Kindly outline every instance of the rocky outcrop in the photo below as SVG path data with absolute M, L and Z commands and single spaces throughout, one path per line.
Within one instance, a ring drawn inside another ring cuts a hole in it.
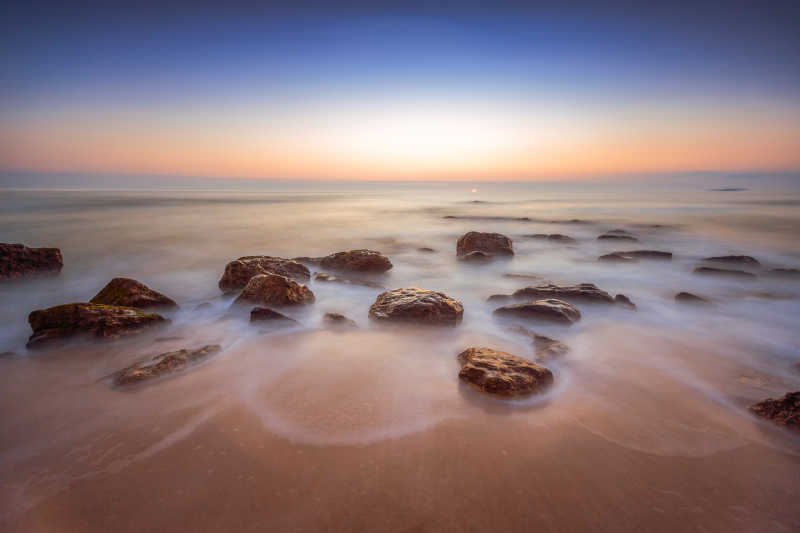
M 263 274 L 275 274 L 289 278 L 304 281 L 310 279 L 310 273 L 307 267 L 294 260 L 268 256 L 245 256 L 227 264 L 223 275 L 219 282 L 219 289 L 226 293 L 235 292 L 245 287 L 252 277 Z
M 553 322 L 566 325 L 571 325 L 582 317 L 579 310 L 570 304 L 561 300 L 551 298 L 516 304 L 501 307 L 493 311 L 495 315 L 542 321 Z
M 329 283 L 338 283 L 356 285 L 380 289 L 385 289 L 385 286 L 379 283 L 366 280 L 362 280 L 347 278 L 324 272 L 317 272 L 314 277 L 314 281 Z
M 384 272 L 390 270 L 393 266 L 389 259 L 379 252 L 371 250 L 361 249 L 356 250 L 346 251 L 331 254 L 321 259 L 319 263 L 321 267 L 328 269 L 342 271 L 369 272 Z
M 527 237 L 564 243 L 573 243 L 577 242 L 575 239 L 569 236 L 561 234 L 534 234 L 532 235 L 527 235 Z
M 330 312 L 323 315 L 323 321 L 326 325 L 334 327 L 354 328 L 358 327 L 355 321 L 349 318 L 344 315 L 339 313 Z
M 208 345 L 201 348 L 192 350 L 184 349 L 160 354 L 147 361 L 134 364 L 117 373 L 114 378 L 114 383 L 120 386 L 133 384 L 148 380 L 185 369 L 188 365 L 201 361 L 221 351 L 221 345 Z
M 572 302 L 607 303 L 611 303 L 615 300 L 606 292 L 601 290 L 591 283 L 583 283 L 578 285 L 568 286 L 560 286 L 552 284 L 544 284 L 526 287 L 515 291 L 512 296 L 517 299 L 541 299 L 554 298 Z
M 28 348 L 33 348 L 80 336 L 99 338 L 114 338 L 138 332 L 146 328 L 169 323 L 167 319 L 155 313 L 147 313 L 135 308 L 88 303 L 72 303 L 30 312 L 28 320 L 33 332 L 27 344 Z
M 54 275 L 59 273 L 63 266 L 63 259 L 59 248 L 31 248 L 21 244 L 14 244 L 0 243 L 0 281 L 16 279 L 37 275 Z
M 727 264 L 751 267 L 760 267 L 760 262 L 751 256 L 741 255 L 729 255 L 727 256 L 721 256 L 704 258 L 703 261 L 708 262 L 723 263 Z
M 675 301 L 679 303 L 690 304 L 707 304 L 711 302 L 706 299 L 689 292 L 679 292 L 674 297 Z
M 623 294 L 617 294 L 614 299 L 614 303 L 621 306 L 634 311 L 637 309 L 636 305 L 626 296 Z
M 481 252 L 494 255 L 514 255 L 512 240 L 506 236 L 498 233 L 486 233 L 471 231 L 460 237 L 457 242 L 457 255 L 462 256 L 475 251 Z
M 637 238 L 631 235 L 626 234 L 606 233 L 597 237 L 598 240 L 608 240 L 625 241 L 638 242 Z
M 387 291 L 379 295 L 369 310 L 369 315 L 372 320 L 391 322 L 410 322 L 429 325 L 446 326 L 455 326 L 461 322 L 463 315 L 463 308 L 462 303 L 440 292 L 413 287 Z
M 796 431 L 800 431 L 800 391 L 787 393 L 783 398 L 777 399 L 766 399 L 750 407 L 751 412 L 776 424 Z
M 114 278 L 95 296 L 89 301 L 91 303 L 131 307 L 142 309 L 178 309 L 177 303 L 168 297 L 148 287 L 142 283 L 129 278 Z
M 241 304 L 253 304 L 265 306 L 282 306 L 314 303 L 315 299 L 313 292 L 304 285 L 300 284 L 289 278 L 275 274 L 261 274 L 251 278 L 234 303 Z
M 553 383 L 554 379 L 552 372 L 545 367 L 509 353 L 484 347 L 473 347 L 465 350 L 458 355 L 458 359 L 461 364 L 459 378 L 479 390 L 487 393 L 506 397 L 510 397 L 538 393 Z
M 286 326 L 298 324 L 296 320 L 271 309 L 263 307 L 254 307 L 250 313 L 250 323 L 269 323 L 279 325 L 286 325 Z
M 738 270 L 732 270 L 708 267 L 698 267 L 693 270 L 695 274 L 711 276 L 745 279 L 755 279 L 756 275 L 752 273 Z
M 469 262 L 480 262 L 487 261 L 493 258 L 494 256 L 493 254 L 481 251 L 476 250 L 464 254 L 459 256 L 459 260 Z

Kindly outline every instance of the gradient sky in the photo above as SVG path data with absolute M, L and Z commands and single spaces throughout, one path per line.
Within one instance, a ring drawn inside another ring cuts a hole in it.
M 795 3 L 734 3 L 636 8 L 622 6 L 592 8 L 564 1 L 562 8 L 470 8 L 459 2 L 426 9 L 382 10 L 350 4 L 347 9 L 259 9 L 226 1 L 224 9 L 199 4 L 165 7 L 141 5 L 118 8 L 88 4 L 65 6 L 26 2 L 4 7 L 0 24 L 0 170 L 321 179 L 540 179 L 694 171 L 800 171 L 800 17 Z

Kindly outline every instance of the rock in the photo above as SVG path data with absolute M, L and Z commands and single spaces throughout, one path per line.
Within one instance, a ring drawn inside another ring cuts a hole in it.
M 776 268 L 774 269 L 770 269 L 763 273 L 764 275 L 772 277 L 776 277 L 788 279 L 796 279 L 800 278 L 800 269 L 792 268 Z
M 36 275 L 54 275 L 60 273 L 63 266 L 63 259 L 59 248 L 30 248 L 22 244 L 14 244 L 0 243 L 0 281 L 15 279 Z
M 607 231 L 606 234 L 619 235 L 631 235 L 631 233 L 626 230 L 622 229 L 613 229 Z
M 761 417 L 769 420 L 778 425 L 783 426 L 796 431 L 800 430 L 800 391 L 787 393 L 783 398 L 777 399 L 766 399 L 750 407 L 752 412 Z
M 613 252 L 621 255 L 631 257 L 638 259 L 670 260 L 672 259 L 673 255 L 671 252 L 652 250 L 633 250 L 631 251 L 625 251 Z
M 607 233 L 597 237 L 598 240 L 616 240 L 637 242 L 639 241 L 636 237 L 629 235 L 624 235 Z
M 475 262 L 486 261 L 490 260 L 494 257 L 493 254 L 481 251 L 475 250 L 459 256 L 459 260 L 470 262 Z
M 356 322 L 342 314 L 329 312 L 323 316 L 323 322 L 330 326 L 341 327 L 345 327 L 356 328 L 357 326 Z
M 221 345 L 208 345 L 201 348 L 192 350 L 184 349 L 160 354 L 145 362 L 137 363 L 126 368 L 116 374 L 114 381 L 116 385 L 130 385 L 184 369 L 190 364 L 200 361 L 221 351 Z
M 497 233 L 484 233 L 471 231 L 460 237 L 457 242 L 457 255 L 462 256 L 475 251 L 498 255 L 514 255 L 512 240 L 504 235 Z
M 310 273 L 307 267 L 293 260 L 269 256 L 245 256 L 229 263 L 226 267 L 222 277 L 219 282 L 219 289 L 226 293 L 235 292 L 245 287 L 252 277 L 262 274 L 275 274 L 289 278 L 304 281 L 310 279 Z
M 459 378 L 481 391 L 492 394 L 509 397 L 537 393 L 553 383 L 554 379 L 552 372 L 547 368 L 506 352 L 483 347 L 473 347 L 465 350 L 458 355 L 458 359 L 461 364 Z
M 321 257 L 312 257 L 302 256 L 298 257 L 292 258 L 292 260 L 297 262 L 315 265 L 319 264 L 323 258 Z
M 455 326 L 461 322 L 463 315 L 463 307 L 461 303 L 440 292 L 413 287 L 387 291 L 379 295 L 368 311 L 371 319 L 382 321 L 412 322 L 430 325 Z
M 575 239 L 566 235 L 560 234 L 534 234 L 532 235 L 527 235 L 527 237 L 538 239 L 544 239 L 552 241 L 560 242 L 565 243 L 575 243 L 576 241 Z
M 711 302 L 704 298 L 698 296 L 694 294 L 687 292 L 679 292 L 674 297 L 675 301 L 679 303 L 692 304 L 707 304 Z
M 340 252 L 331 254 L 321 259 L 319 264 L 323 268 L 342 271 L 373 272 L 384 272 L 390 270 L 393 266 L 389 259 L 377 251 L 363 249 Z
M 132 279 L 119 277 L 113 279 L 96 295 L 91 299 L 90 303 L 131 307 L 142 309 L 155 308 L 178 309 L 177 303 L 165 295 L 151 289 L 142 283 Z
M 570 304 L 561 300 L 551 298 L 510 305 L 498 308 L 494 312 L 495 315 L 504 316 L 509 316 L 527 319 L 539 320 L 559 323 L 561 324 L 570 325 L 580 319 L 581 315 L 579 310 Z
M 551 220 L 547 222 L 554 224 L 570 224 L 589 225 L 594 223 L 587 220 L 577 219 L 571 219 L 567 220 Z
M 88 303 L 72 303 L 30 312 L 28 319 L 33 331 L 27 344 L 29 348 L 37 347 L 53 342 L 79 336 L 85 336 L 99 338 L 113 338 L 138 332 L 149 327 L 168 324 L 169 320 L 155 313 L 146 313 L 136 308 Z
M 614 303 L 622 306 L 630 310 L 636 310 L 637 308 L 635 304 L 626 296 L 623 294 L 617 294 L 614 299 Z
M 419 247 L 421 248 L 417 248 L 418 253 L 419 252 L 426 253 L 435 253 L 436 251 L 435 249 L 427 247 Z
M 695 274 L 716 276 L 723 277 L 727 277 L 745 279 L 755 279 L 756 275 L 752 273 L 743 271 L 723 269 L 708 267 L 699 267 L 694 269 Z
M 277 312 L 271 309 L 262 307 L 254 307 L 250 313 L 250 323 L 256 323 L 267 322 L 285 325 L 299 324 L 294 319 Z
M 514 298 L 538 299 L 555 298 L 570 301 L 597 303 L 612 303 L 614 300 L 608 293 L 597 288 L 594 284 L 586 283 L 570 286 L 559 286 L 552 284 L 544 284 L 526 287 L 518 290 L 513 293 Z
M 599 261 L 608 262 L 614 262 L 618 263 L 629 262 L 636 262 L 637 260 L 635 257 L 618 252 L 614 252 L 612 253 L 603 255 L 597 258 Z
M 380 289 L 385 289 L 385 286 L 379 283 L 370 281 L 345 278 L 324 272 L 317 272 L 314 277 L 314 281 L 325 282 L 330 282 L 357 285 Z
M 511 331 L 522 334 L 531 338 L 534 346 L 538 360 L 548 360 L 562 357 L 568 353 L 570 349 L 567 345 L 559 341 L 537 333 L 521 326 L 512 326 Z
M 262 274 L 252 277 L 234 303 L 249 303 L 267 306 L 275 305 L 276 306 L 306 304 L 314 303 L 315 299 L 313 292 L 305 286 L 283 276 L 275 274 Z
M 530 274 L 507 273 L 502 276 L 506 278 L 519 279 L 532 279 L 530 280 L 538 279 L 542 279 L 542 276 Z
M 728 256 L 709 257 L 703 259 L 703 261 L 738 265 L 745 266 L 756 267 L 760 266 L 760 262 L 751 256 L 739 255 L 730 255 Z

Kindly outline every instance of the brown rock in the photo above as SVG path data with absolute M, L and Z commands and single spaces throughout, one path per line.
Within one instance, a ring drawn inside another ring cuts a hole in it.
M 679 303 L 694 304 L 707 304 L 711 302 L 704 298 L 698 296 L 694 294 L 687 292 L 679 292 L 674 297 L 675 301 Z
M 387 291 L 379 295 L 369 310 L 369 317 L 375 320 L 382 321 L 413 322 L 430 325 L 455 326 L 461 322 L 463 315 L 463 307 L 461 303 L 440 292 L 413 287 Z
M 299 324 L 296 320 L 268 308 L 260 307 L 254 307 L 250 313 L 250 323 L 255 323 L 268 322 L 284 325 Z
M 361 249 L 331 254 L 321 259 L 320 264 L 323 268 L 344 271 L 371 272 L 384 272 L 392 268 L 392 264 L 389 259 L 379 252 L 371 250 Z
M 57 248 L 30 248 L 22 244 L 14 244 L 0 243 L 0 281 L 15 279 L 36 275 L 51 275 L 58 274 L 63 266 L 61 251 Z
M 783 426 L 796 431 L 800 431 L 800 391 L 787 393 L 783 398 L 777 399 L 766 399 L 750 407 L 751 412 L 763 418 L 767 419 L 780 426 Z
M 329 312 L 323 316 L 323 322 L 330 326 L 339 327 L 343 327 L 356 328 L 357 326 L 356 322 L 342 314 Z
M 37 347 L 53 342 L 79 336 L 102 338 L 113 338 L 137 332 L 152 326 L 168 324 L 169 320 L 155 313 L 146 313 L 136 308 L 87 303 L 72 303 L 30 312 L 28 319 L 33 332 L 27 344 L 29 348 Z
M 760 262 L 751 256 L 741 255 L 729 255 L 727 256 L 721 256 L 704 258 L 703 261 L 730 264 L 753 267 L 757 267 L 760 266 Z
M 535 301 L 510 305 L 498 308 L 494 312 L 495 315 L 504 316 L 509 316 L 527 319 L 554 322 L 567 325 L 570 325 L 580 319 L 581 315 L 578 309 L 566 302 L 556 299 L 543 299 Z
M 160 354 L 145 362 L 137 363 L 126 368 L 116 374 L 114 381 L 116 385 L 128 385 L 137 383 L 181 370 L 191 364 L 202 360 L 221 351 L 221 345 L 208 345 L 201 348 L 192 350 L 184 349 Z
M 114 278 L 95 296 L 91 299 L 90 303 L 131 307 L 142 309 L 155 308 L 179 308 L 175 301 L 135 280 L 127 278 Z
M 252 277 L 234 303 L 249 303 L 267 306 L 275 305 L 276 306 L 306 304 L 314 303 L 315 298 L 311 290 L 304 285 L 298 283 L 286 277 L 275 274 L 263 274 Z
M 252 277 L 262 274 L 274 274 L 302 281 L 310 279 L 309 269 L 295 260 L 269 256 L 245 256 L 229 263 L 226 267 L 222 277 L 219 282 L 219 289 L 226 293 L 235 292 L 245 287 Z
M 637 310 L 636 306 L 628 297 L 623 294 L 617 294 L 614 299 L 614 303 L 622 306 L 630 310 Z
M 513 255 L 514 253 L 511 239 L 499 233 L 484 233 L 471 231 L 467 233 L 458 239 L 457 244 L 457 255 L 461 256 L 469 253 L 475 251 L 498 255 Z
M 608 303 L 612 303 L 614 300 L 608 293 L 597 288 L 594 284 L 586 283 L 570 286 L 559 286 L 552 284 L 544 284 L 526 287 L 518 290 L 513 293 L 514 298 L 538 299 L 555 298 L 571 302 Z
M 323 272 L 317 272 L 314 277 L 314 281 L 357 285 L 380 289 L 385 289 L 385 286 L 379 283 L 365 280 L 361 280 L 346 278 L 329 273 Z
M 492 394 L 508 397 L 537 393 L 553 383 L 554 379 L 552 372 L 548 369 L 520 357 L 501 351 L 483 347 L 473 347 L 465 350 L 458 355 L 458 359 L 461 364 L 459 378 L 481 391 Z
M 749 272 L 708 267 L 699 267 L 694 269 L 695 274 L 723 277 L 746 279 L 754 279 L 756 278 L 755 274 Z

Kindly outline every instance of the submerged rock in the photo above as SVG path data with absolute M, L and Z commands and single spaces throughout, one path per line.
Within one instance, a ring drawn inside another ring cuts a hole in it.
M 138 332 L 149 327 L 166 324 L 170 321 L 155 313 L 147 313 L 135 308 L 88 303 L 72 303 L 34 311 L 29 314 L 28 320 L 33 332 L 27 344 L 29 348 L 38 347 L 53 342 L 79 336 L 102 338 L 114 338 Z
M 369 310 L 369 317 L 375 320 L 382 321 L 413 322 L 430 325 L 455 326 L 461 322 L 463 315 L 463 308 L 462 303 L 440 292 L 413 287 L 387 291 L 379 295 Z
M 626 296 L 623 294 L 617 294 L 614 299 L 614 303 L 622 306 L 630 310 L 636 310 L 637 308 L 635 304 Z
M 462 256 L 474 251 L 497 255 L 514 255 L 512 240 L 506 236 L 498 233 L 486 233 L 471 231 L 460 237 L 457 242 L 457 255 Z
M 530 280 L 538 279 L 542 279 L 542 276 L 531 274 L 511 273 L 507 273 L 502 276 L 506 278 L 517 279 L 532 279 Z
M 31 248 L 21 244 L 0 243 L 0 281 L 15 279 L 36 275 L 54 275 L 60 273 L 63 266 L 63 259 L 59 248 Z
M 538 239 L 545 239 L 551 241 L 566 243 L 573 243 L 577 242 L 575 239 L 569 236 L 561 234 L 535 234 L 531 235 L 527 235 L 527 237 Z
M 570 325 L 581 318 L 581 314 L 579 310 L 570 304 L 561 300 L 552 298 L 550 299 L 542 299 L 524 303 L 514 304 L 498 308 L 493 313 L 499 316 L 510 316 L 520 318 L 553 322 Z
M 774 277 L 790 279 L 800 279 L 800 269 L 792 268 L 776 268 L 765 271 L 763 274 L 767 276 Z
M 490 295 L 487 299 L 487 302 L 503 302 L 508 301 L 513 299 L 510 295 L 498 294 L 492 294 L 494 295 Z
M 705 275 L 745 279 L 755 279 L 756 275 L 752 273 L 738 270 L 732 270 L 708 267 L 698 267 L 694 269 L 694 274 Z
M 675 301 L 679 303 L 692 304 L 707 304 L 711 302 L 706 299 L 689 292 L 679 292 L 674 297 Z
M 780 426 L 783 426 L 796 431 L 800 431 L 800 391 L 787 393 L 783 398 L 777 399 L 766 399 L 750 407 L 751 412 L 763 418 L 767 419 Z
M 298 322 L 294 319 L 268 308 L 260 307 L 254 307 L 250 313 L 250 323 L 258 323 L 267 322 L 286 325 L 298 324 Z
M 458 359 L 461 364 L 459 378 L 481 391 L 491 394 L 509 397 L 537 393 L 553 383 L 554 379 L 552 372 L 547 368 L 512 354 L 498 350 L 482 347 L 473 347 L 465 350 L 458 355 Z
M 538 360 L 548 360 L 561 357 L 567 354 L 571 350 L 567 345 L 559 341 L 537 333 L 536 332 L 517 325 L 509 329 L 512 331 L 527 336 L 531 338 Z
M 672 259 L 673 255 L 671 252 L 652 250 L 632 250 L 630 251 L 619 251 L 614 253 L 638 259 L 670 260 Z
M 385 289 L 385 286 L 379 283 L 365 280 L 360 280 L 340 277 L 330 273 L 322 272 L 317 272 L 314 277 L 314 281 L 348 284 L 357 285 L 380 289 Z
M 418 252 L 427 253 L 435 253 L 436 251 L 435 249 L 428 247 L 420 247 L 416 249 Z
M 321 267 L 334 270 L 345 271 L 370 272 L 384 272 L 391 269 L 393 266 L 389 259 L 379 252 L 365 249 L 357 249 L 359 250 L 344 251 L 331 254 L 321 259 L 319 263 Z
M 168 297 L 148 287 L 142 283 L 132 279 L 119 277 L 113 279 L 95 296 L 91 299 L 89 303 L 134 307 L 141 309 L 156 308 L 178 308 L 177 303 Z
M 252 277 L 234 303 L 250 303 L 268 306 L 272 305 L 281 306 L 288 305 L 309 304 L 315 301 L 314 293 L 305 286 L 283 276 L 275 274 L 262 274 Z
M 190 350 L 184 349 L 160 354 L 147 361 L 134 364 L 117 373 L 114 381 L 116 385 L 129 385 L 151 379 L 186 368 L 189 364 L 201 361 L 221 351 L 221 345 L 208 345 L 198 349 Z
M 611 303 L 615 300 L 606 292 L 601 290 L 591 283 L 581 283 L 581 284 L 570 286 L 559 286 L 552 284 L 544 284 L 526 287 L 518 290 L 513 293 L 513 297 L 519 299 L 523 298 L 532 299 L 538 299 L 555 298 L 570 301 L 597 303 Z
M 606 233 L 597 237 L 598 240 L 614 240 L 627 241 L 638 242 L 637 238 L 631 235 L 623 234 Z
M 729 255 L 727 256 L 721 256 L 704 258 L 703 261 L 738 265 L 745 266 L 756 267 L 760 266 L 760 262 L 751 256 L 741 255 Z
M 342 314 L 338 313 L 330 312 L 323 315 L 323 321 L 327 326 L 343 327 L 356 328 L 357 326 L 356 322 Z
M 275 274 L 289 278 L 304 281 L 310 279 L 310 273 L 307 267 L 294 260 L 268 256 L 245 256 L 229 263 L 226 267 L 222 277 L 219 282 L 219 289 L 226 293 L 235 292 L 245 287 L 253 276 L 264 274 Z
M 626 263 L 631 262 L 635 262 L 638 260 L 636 258 L 630 255 L 625 254 L 621 252 L 611 252 L 613 253 L 603 255 L 598 257 L 599 261 L 607 262 Z
M 478 262 L 491 260 L 495 255 L 481 251 L 475 250 L 459 256 L 459 260 L 470 262 Z

